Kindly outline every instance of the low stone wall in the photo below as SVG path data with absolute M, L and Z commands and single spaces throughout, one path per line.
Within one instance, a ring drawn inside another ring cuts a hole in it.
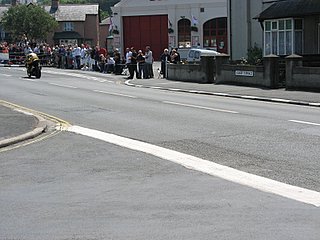
M 286 83 L 286 88 L 289 89 L 297 89 L 305 90 L 320 91 L 320 67 L 297 67 L 293 69 L 292 77 L 290 81 L 289 78 Z
M 279 62 L 280 58 L 274 55 L 270 55 L 263 58 L 263 66 L 245 65 L 233 65 L 229 64 L 229 56 L 221 54 L 221 55 L 214 57 L 202 57 L 200 64 L 167 64 L 168 72 L 167 79 L 188 82 L 206 83 L 225 84 L 231 84 L 262 87 L 269 88 L 276 88 L 284 86 L 279 84 L 280 73 Z M 303 57 L 296 55 L 291 55 L 285 58 L 285 75 L 286 89 L 308 90 L 320 92 L 320 67 L 303 67 Z
M 228 84 L 228 83 L 240 85 L 255 86 L 271 88 L 275 88 L 278 87 L 279 77 L 279 67 L 278 56 L 272 55 L 266 56 L 263 61 L 264 62 L 263 66 L 249 65 L 233 65 L 227 64 L 229 58 L 228 54 L 224 56 L 216 56 L 216 78 L 215 83 L 218 84 Z
M 215 70 L 215 64 L 214 57 L 203 57 L 200 63 L 180 64 L 168 64 L 167 66 L 168 70 L 167 79 L 172 80 L 188 82 L 205 83 L 212 83 L 214 82 Z
M 291 90 L 308 90 L 320 92 L 320 67 L 303 67 L 303 59 L 301 56 L 295 55 L 291 55 L 287 57 L 286 58 L 286 89 Z
M 220 74 L 217 77 L 215 83 L 218 84 L 228 84 L 228 83 L 240 85 L 257 86 L 266 86 L 269 84 L 265 82 L 264 75 L 264 67 L 262 66 L 253 66 L 231 65 L 225 64 L 221 66 Z

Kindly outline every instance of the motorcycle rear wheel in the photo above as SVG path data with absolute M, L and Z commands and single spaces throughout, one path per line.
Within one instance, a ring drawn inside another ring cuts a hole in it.
M 35 77 L 39 79 L 41 76 L 41 71 L 39 67 L 36 67 L 35 72 Z

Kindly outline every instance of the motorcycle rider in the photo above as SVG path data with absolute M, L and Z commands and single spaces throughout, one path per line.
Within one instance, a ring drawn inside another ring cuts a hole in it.
M 30 72 L 32 68 L 32 65 L 34 61 L 39 61 L 38 55 L 35 53 L 31 51 L 27 54 L 26 59 L 26 67 L 28 72 Z

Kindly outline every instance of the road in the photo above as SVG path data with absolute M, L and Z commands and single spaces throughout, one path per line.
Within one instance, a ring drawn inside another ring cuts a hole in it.
M 72 127 L 66 131 L 60 131 L 32 144 L 0 153 L 1 174 L 0 193 L 1 208 L 0 225 L 0 239 L 319 239 L 320 233 L 319 201 L 320 183 L 319 177 L 320 133 L 319 108 L 305 107 L 237 99 L 127 87 L 122 76 L 110 76 L 97 73 L 51 69 L 44 69 L 41 80 L 26 78 L 22 68 L 16 69 L 2 68 L 0 74 L 0 98 L 69 122 Z

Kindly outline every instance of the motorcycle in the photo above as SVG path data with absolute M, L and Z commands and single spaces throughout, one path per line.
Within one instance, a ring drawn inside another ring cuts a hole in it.
M 41 76 L 41 69 L 40 60 L 37 55 L 38 54 L 33 53 L 29 53 L 26 58 L 26 62 L 27 74 L 30 79 L 31 76 L 35 76 L 36 78 L 40 78 Z

